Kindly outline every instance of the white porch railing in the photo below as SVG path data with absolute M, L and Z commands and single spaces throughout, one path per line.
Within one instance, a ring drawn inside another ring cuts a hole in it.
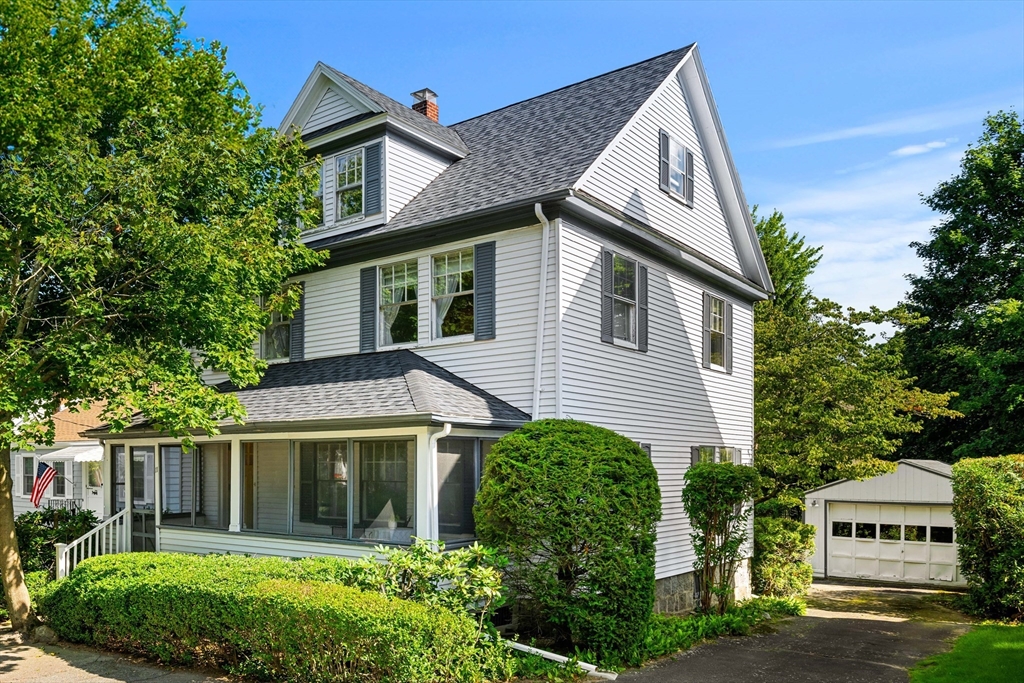
M 56 578 L 65 578 L 82 560 L 101 555 L 122 553 L 131 551 L 131 539 L 129 534 L 128 515 L 131 509 L 125 509 L 109 518 L 93 529 L 79 538 L 68 544 L 59 543 L 55 544 L 56 556 Z

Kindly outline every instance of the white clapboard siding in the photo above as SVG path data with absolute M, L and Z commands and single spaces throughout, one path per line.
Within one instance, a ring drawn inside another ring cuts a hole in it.
M 387 137 L 385 170 L 386 178 L 387 220 L 389 220 L 416 196 L 449 165 L 449 161 L 399 136 L 391 135 Z
M 953 497 L 950 478 L 907 463 L 900 462 L 895 472 L 860 481 L 852 480 L 842 481 L 807 494 L 808 499 L 867 502 L 872 501 L 886 502 L 937 503 L 952 504 Z
M 357 115 L 361 112 L 334 88 L 328 88 L 302 128 L 303 132 L 312 132 Z
M 562 219 L 563 393 L 563 415 L 607 427 L 638 441 L 651 443 L 663 498 L 663 518 L 658 530 L 657 577 L 663 578 L 692 570 L 693 559 L 688 524 L 680 502 L 684 474 L 690 462 L 690 446 L 703 444 L 741 447 L 744 461 L 749 462 L 752 443 L 752 306 L 732 298 L 734 315 L 734 357 L 732 374 L 703 369 L 700 365 L 702 337 L 702 295 L 706 287 L 681 274 L 640 258 L 649 268 L 649 350 L 646 354 L 601 342 L 600 317 L 601 306 L 600 263 L 602 245 L 636 256 L 575 223 Z
M 254 504 L 255 520 L 255 528 L 260 531 L 283 533 L 288 532 L 288 481 L 289 443 L 284 441 L 279 442 L 262 442 L 255 444 L 255 475 L 256 487 Z
M 330 542 L 319 542 L 315 540 L 278 535 L 243 532 L 236 533 L 162 526 L 159 531 L 160 551 L 197 554 L 226 553 L 239 555 L 295 557 L 330 556 L 356 559 L 373 553 L 373 548 Z
M 419 261 L 420 284 L 419 289 L 420 343 L 409 348 L 416 353 L 525 411 L 531 412 L 539 283 L 541 235 L 539 225 L 394 256 L 395 257 L 334 268 L 306 275 L 305 334 L 305 359 L 355 353 L 359 352 L 359 274 L 362 267 L 411 260 Z M 492 240 L 496 241 L 496 339 L 485 341 L 445 342 L 429 340 L 429 278 L 430 256 Z M 548 294 L 549 310 L 545 333 L 545 376 L 548 380 L 543 396 L 548 400 L 553 394 L 555 295 L 554 243 L 549 248 Z
M 713 184 L 681 86 L 673 76 L 665 89 L 661 91 L 585 180 L 581 189 L 608 203 L 614 207 L 737 271 L 741 268 L 729 229 Z M 659 188 L 659 132 L 662 128 L 668 132 L 694 153 L 694 208 L 689 208 Z

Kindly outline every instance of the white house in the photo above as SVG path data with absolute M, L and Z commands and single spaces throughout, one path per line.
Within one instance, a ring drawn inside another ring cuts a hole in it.
M 807 492 L 805 521 L 816 526 L 815 552 L 811 562 L 815 577 L 837 577 L 911 583 L 925 583 L 965 585 L 957 564 L 956 532 L 952 512 L 951 467 L 937 460 L 899 460 L 895 472 L 860 481 L 841 480 Z
M 657 547 L 659 609 L 678 612 L 691 604 L 693 552 L 680 499 L 683 475 L 694 457 L 750 461 L 753 436 L 753 306 L 773 289 L 695 44 L 456 124 L 440 124 L 435 93 L 421 89 L 410 108 L 322 63 L 316 65 L 282 123 L 281 131 L 300 135 L 322 163 L 323 222 L 305 230 L 307 244 L 330 253 L 326 267 L 302 276 L 304 303 L 293 319 L 273 322 L 260 349 L 272 365 L 260 385 L 237 392 L 249 415 L 245 425 L 225 424 L 221 437 L 199 437 L 192 453 L 140 420 L 121 435 L 95 431 L 107 450 L 111 513 L 131 502 L 133 547 L 168 551 L 360 556 L 379 543 L 407 544 L 413 535 L 459 545 L 475 538 L 472 507 L 483 461 L 495 440 L 531 419 L 563 416 L 606 426 L 644 445 L 658 470 L 665 507 Z

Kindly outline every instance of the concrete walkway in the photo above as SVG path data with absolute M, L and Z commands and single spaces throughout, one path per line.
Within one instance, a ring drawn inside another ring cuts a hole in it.
M 934 601 L 937 591 L 922 589 L 853 586 L 833 584 L 815 584 L 809 597 L 807 616 L 781 620 L 764 633 L 738 638 L 723 638 L 685 652 L 675 657 L 620 676 L 620 680 L 632 682 L 687 683 L 733 683 L 737 681 L 754 681 L 798 683 L 905 683 L 908 679 L 907 670 L 920 659 L 949 649 L 952 640 L 971 628 L 962 615 L 942 607 Z
M 156 666 L 129 658 L 123 655 L 74 646 L 47 646 L 24 642 L 19 635 L 10 633 L 9 629 L 0 631 L 0 683 L 105 683 L 147 681 L 159 683 L 196 683 L 229 680 L 225 678 L 210 677 L 202 673 Z

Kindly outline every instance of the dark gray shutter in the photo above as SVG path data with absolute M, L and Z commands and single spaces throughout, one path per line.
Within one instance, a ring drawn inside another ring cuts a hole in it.
M 475 245 L 474 250 L 474 336 L 476 340 L 494 339 L 496 335 L 495 304 L 495 263 L 496 243 L 492 241 Z
M 304 282 L 297 283 L 300 288 L 299 307 L 295 310 L 290 325 L 290 350 L 289 352 L 291 361 L 300 361 L 304 359 L 304 301 L 305 297 L 304 288 Z
M 381 212 L 382 206 L 381 150 L 382 146 L 379 142 L 367 146 L 364 150 L 364 215 L 373 215 Z
M 700 446 L 691 446 L 690 450 L 691 452 L 691 465 L 698 464 L 700 457 Z
M 685 188 L 685 201 L 691 206 L 693 206 L 694 200 L 694 160 L 692 152 L 687 150 L 685 154 L 685 178 L 684 182 Z
M 299 509 L 300 522 L 315 522 L 315 516 L 315 443 L 300 444 L 300 476 Z
M 652 457 L 652 447 L 651 443 L 647 443 L 637 442 L 638 445 L 644 452 L 650 460 Z
M 377 268 L 372 266 L 361 269 L 360 274 L 360 353 L 372 352 L 376 350 L 376 292 Z
M 660 151 L 659 160 L 659 184 L 661 189 L 669 192 L 669 136 L 663 129 L 659 133 L 659 147 Z
M 732 373 L 733 339 L 733 308 L 732 304 L 727 302 L 725 306 L 725 368 L 728 373 Z
M 703 322 L 702 365 L 705 368 L 710 368 L 710 349 L 711 343 L 710 338 L 711 316 L 711 296 L 706 291 L 703 295 Z
M 614 270 L 613 261 L 614 257 L 612 252 L 608 250 L 602 250 L 602 279 L 601 283 L 602 293 L 601 318 L 601 341 L 614 344 L 613 297 L 613 284 Z
M 639 265 L 638 270 L 638 306 L 637 329 L 637 347 L 640 352 L 648 352 L 649 303 L 648 305 L 648 268 L 643 265 Z

